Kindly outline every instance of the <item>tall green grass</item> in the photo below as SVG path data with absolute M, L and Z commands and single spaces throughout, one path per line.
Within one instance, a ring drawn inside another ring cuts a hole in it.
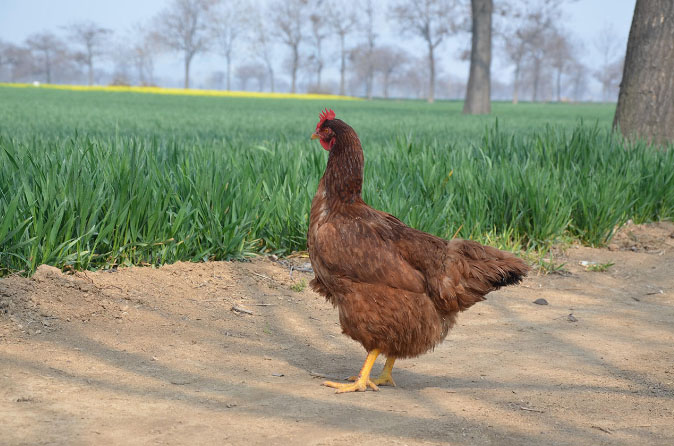
M 315 102 L 168 97 L 126 94 L 16 91 L 0 88 L 0 273 L 19 271 L 31 272 L 42 263 L 79 268 L 99 268 L 113 265 L 154 264 L 184 260 L 229 259 L 264 251 L 285 253 L 305 247 L 310 204 L 328 154 L 307 138 L 317 123 L 316 114 L 323 104 Z M 638 222 L 674 218 L 674 151 L 640 146 L 626 147 L 608 131 L 610 108 L 562 109 L 555 106 L 495 104 L 497 119 L 460 116 L 460 104 L 387 103 L 347 103 L 341 116 L 358 130 L 366 152 L 364 199 L 374 207 L 391 212 L 410 225 L 446 238 L 461 237 L 541 249 L 567 235 L 593 246 L 607 243 L 616 227 L 630 218 Z M 558 116 L 561 123 L 546 125 L 540 114 Z

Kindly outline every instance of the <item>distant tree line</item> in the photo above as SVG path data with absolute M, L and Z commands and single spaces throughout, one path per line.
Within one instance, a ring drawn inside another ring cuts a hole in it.
M 162 77 L 156 70 L 158 57 L 175 57 L 183 66 L 183 87 L 188 88 L 196 84 L 191 77 L 194 57 L 207 54 L 222 61 L 222 68 L 200 78 L 197 86 L 206 88 L 347 94 L 366 97 L 416 97 L 432 101 L 436 98 L 463 98 L 466 93 L 466 82 L 447 72 L 451 59 L 476 60 L 477 52 L 471 56 L 470 39 L 475 20 L 471 20 L 471 0 L 390 0 L 384 4 L 373 0 L 332 2 L 321 0 L 260 0 L 245 2 L 233 0 L 171 0 L 155 16 L 124 31 L 115 33 L 93 22 L 81 22 L 29 35 L 21 45 L 0 41 L 0 82 L 25 82 L 152 85 L 160 83 Z M 601 29 L 592 49 L 599 55 L 593 67 L 586 66 L 579 57 L 588 50 L 564 23 L 559 0 L 490 0 L 473 2 L 473 10 L 489 14 L 491 51 L 497 71 L 512 70 L 512 83 L 492 75 L 489 95 L 496 99 L 547 101 L 583 100 L 588 98 L 590 78 L 594 78 L 601 86 L 603 101 L 615 100 L 622 72 L 624 45 L 611 28 Z M 386 20 L 398 41 L 383 42 L 379 30 Z M 451 54 L 446 43 L 452 40 L 461 44 L 458 54 Z M 335 79 L 324 75 L 328 67 L 338 74 Z

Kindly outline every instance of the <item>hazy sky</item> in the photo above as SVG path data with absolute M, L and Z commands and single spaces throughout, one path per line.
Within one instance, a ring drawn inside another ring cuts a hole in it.
M 122 0 L 108 1 L 84 0 L 0 0 L 0 39 L 15 43 L 21 43 L 31 33 L 48 30 L 60 33 L 63 25 L 82 20 L 91 20 L 114 30 L 117 40 L 123 40 L 132 25 L 148 20 L 167 4 L 169 0 Z M 578 0 L 563 6 L 566 25 L 585 45 L 584 62 L 591 67 L 598 56 L 593 43 L 601 31 L 607 26 L 612 26 L 622 45 L 626 43 L 627 37 L 636 0 Z M 466 41 L 465 35 L 451 40 L 440 49 L 444 56 L 440 65 L 442 70 L 462 78 L 467 78 L 468 65 L 455 57 Z M 215 53 L 197 56 L 193 65 L 193 77 L 196 86 L 213 71 L 223 69 L 223 58 Z M 162 56 L 156 74 L 166 84 L 179 85 L 182 75 L 181 57 Z M 396 42 L 385 20 L 386 13 L 382 13 L 380 26 L 381 42 Z M 497 62 L 493 69 L 495 75 L 509 80 L 511 69 Z M 423 45 L 405 38 L 406 47 L 423 51 Z M 325 77 L 336 76 L 336 70 L 331 67 Z M 245 51 L 240 51 L 239 62 L 244 57 Z M 282 73 L 280 65 L 276 71 Z M 383 1 L 382 8 L 388 3 Z

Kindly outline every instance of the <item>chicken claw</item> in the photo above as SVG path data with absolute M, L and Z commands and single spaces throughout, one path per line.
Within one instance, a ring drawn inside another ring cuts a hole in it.
M 389 386 L 396 387 L 395 382 L 392 377 L 392 370 L 396 357 L 388 357 L 384 367 L 382 371 L 378 377 L 374 381 L 375 384 L 382 386 Z
M 376 385 L 381 386 L 389 386 L 396 387 L 396 384 L 392 377 L 390 373 L 386 374 L 383 372 L 373 381 Z
M 370 378 L 370 373 L 376 359 L 379 354 L 379 349 L 374 349 L 369 352 L 364 364 L 358 376 L 353 378 L 355 378 L 353 383 L 340 383 L 329 381 L 323 382 L 322 385 L 337 389 L 336 393 L 341 393 L 361 391 L 365 391 L 368 387 L 375 391 L 379 390 L 376 384 Z
M 362 378 L 353 383 L 340 383 L 336 382 L 328 381 L 323 382 L 322 385 L 334 388 L 338 390 L 334 393 L 342 393 L 362 391 L 366 391 L 368 387 L 375 391 L 379 390 L 378 386 L 370 379 L 368 377 L 366 380 L 362 379 Z
M 388 357 L 385 365 L 379 376 L 371 381 L 377 386 L 389 386 L 396 387 L 395 382 L 392 377 L 392 369 L 396 358 L 394 357 Z M 346 379 L 349 381 L 357 381 L 359 377 L 357 376 L 352 376 Z

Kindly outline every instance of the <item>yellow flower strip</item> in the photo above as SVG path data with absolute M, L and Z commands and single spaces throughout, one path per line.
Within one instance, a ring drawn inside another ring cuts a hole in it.
M 36 85 L 24 83 L 0 83 L 1 87 L 32 88 L 42 88 L 62 90 L 81 91 L 131 92 L 138 93 L 174 95 L 201 96 L 222 97 L 255 98 L 289 99 L 332 100 L 362 100 L 355 97 L 324 94 L 302 94 L 280 93 L 237 91 L 207 90 L 153 87 L 135 86 L 92 86 L 72 85 L 42 84 Z

